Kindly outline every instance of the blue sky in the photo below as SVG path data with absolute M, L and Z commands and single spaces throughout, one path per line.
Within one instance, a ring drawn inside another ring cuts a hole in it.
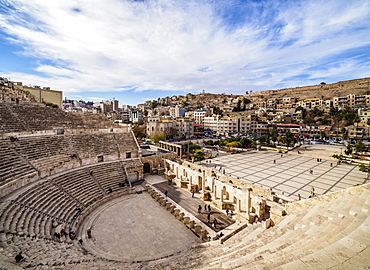
M 211 93 L 243 94 L 247 91 L 277 89 L 334 82 L 370 76 L 370 0 L 280 0 L 253 1 L 249 0 L 91 0 L 87 1 L 73 0 L 0 0 L 0 76 L 29 85 L 49 86 L 53 89 L 63 91 L 66 98 L 96 101 L 115 99 L 122 104 L 135 105 L 149 99 L 189 93 L 198 93 L 204 90 Z

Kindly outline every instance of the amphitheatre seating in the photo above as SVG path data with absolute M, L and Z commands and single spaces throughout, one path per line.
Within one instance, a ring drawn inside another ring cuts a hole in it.
M 20 137 L 18 141 L 12 142 L 9 140 L 0 140 L 0 149 L 2 149 L 0 155 L 4 157 L 0 162 L 0 180 L 4 181 L 6 179 L 1 179 L 1 175 L 7 175 L 8 181 L 24 175 L 28 175 L 30 171 L 34 172 L 38 171 L 40 177 L 51 175 L 58 172 L 78 167 L 85 158 L 87 163 L 96 162 L 96 157 L 100 155 L 109 156 L 111 160 L 121 157 L 126 158 L 124 152 L 137 152 L 136 142 L 132 134 L 128 132 L 123 133 L 74 134 L 62 135 L 28 136 Z M 80 158 L 74 158 L 70 156 L 75 154 Z
M 27 262 L 20 263 L 22 267 L 33 266 L 52 268 L 59 268 L 65 265 L 69 265 L 73 266 L 77 264 L 86 263 L 93 263 L 96 259 L 92 256 L 87 254 L 83 254 L 80 248 L 75 246 L 76 245 L 42 239 L 25 237 L 11 234 L 0 233 L 0 247 L 3 248 L 3 253 L 8 254 L 14 262 L 14 258 L 13 254 L 18 254 L 21 249 L 22 251 L 22 255 L 27 258 Z M 13 243 L 10 245 L 6 243 Z
M 4 210 L 0 220 L 2 225 L 1 231 L 14 233 L 20 235 L 36 236 L 44 238 L 51 238 L 52 221 L 55 221 L 70 224 L 77 213 L 76 212 L 75 207 L 77 204 L 75 200 L 66 194 L 56 186 L 48 182 L 43 182 L 20 194 L 16 199 L 11 201 Z
M 0 132 L 6 132 L 11 131 L 15 132 L 25 130 L 26 128 L 21 120 L 20 122 L 17 117 L 13 114 L 12 114 L 7 105 L 9 103 L 4 102 L 0 102 Z
M 104 115 L 92 114 L 74 114 L 62 111 L 61 109 L 49 107 L 42 103 L 20 101 L 18 105 L 14 102 L 0 101 L 0 116 L 1 122 L 0 131 L 5 133 L 12 132 L 58 129 L 69 128 L 75 129 L 84 128 L 95 129 L 112 127 L 114 125 Z
M 69 149 L 68 143 L 63 135 L 49 135 L 47 136 L 25 137 L 19 138 L 19 141 L 14 142 L 14 144 L 16 151 L 26 158 L 31 161 L 39 159 L 41 157 L 49 157 L 62 154 L 66 155 L 70 154 Z
M 120 147 L 121 148 L 121 152 L 128 151 L 135 151 L 137 148 L 135 139 L 131 134 L 123 133 L 116 133 L 115 136 L 117 143 Z
M 119 161 L 114 162 L 98 164 L 83 168 L 74 169 L 51 177 L 47 180 L 33 185 L 17 195 L 13 199 L 5 204 L 1 205 L 0 230 L 2 232 L 41 238 L 52 239 L 52 226 L 53 222 L 61 223 L 70 225 L 80 212 L 74 208 L 78 205 L 82 211 L 92 203 L 103 198 L 106 191 L 110 186 L 114 192 L 121 188 L 117 184 L 127 178 L 124 169 Z
M 70 141 L 74 148 L 81 158 L 89 158 L 90 156 L 103 155 L 108 155 L 118 153 L 117 143 L 114 139 L 113 134 L 107 133 L 102 133 L 98 134 L 91 134 L 73 135 L 69 136 Z
M 206 256 L 210 258 L 204 262 L 208 265 L 207 269 L 234 269 L 242 266 L 258 268 L 264 266 L 274 268 L 288 266 L 292 269 L 301 268 L 302 262 L 313 268 L 321 267 L 325 269 L 343 264 L 352 257 L 356 256 L 369 244 L 369 230 L 370 218 L 368 214 L 370 207 L 370 185 L 365 187 L 354 188 L 347 193 L 343 192 L 338 196 L 327 195 L 322 199 L 318 198 L 314 207 L 300 208 L 288 214 L 286 218 L 277 223 L 275 227 L 265 230 L 260 227 L 256 230 L 251 231 L 247 229 L 225 243 L 225 245 L 214 249 Z M 326 258 L 336 258 L 331 260 Z M 218 254 L 215 258 L 214 254 Z
M 121 189 L 123 188 L 119 186 L 119 183 L 124 182 L 122 181 L 127 180 L 127 176 L 121 164 L 121 162 L 112 162 L 110 163 L 100 164 L 93 166 L 90 167 L 91 171 L 93 171 L 93 175 L 95 179 L 99 182 L 102 188 L 106 191 L 110 188 L 111 188 L 113 192 Z
M 37 175 L 37 171 L 23 158 L 15 151 L 13 147 L 13 143 L 8 140 L 0 140 L 0 184 L 4 184 L 13 180 L 17 179 L 21 179 L 24 177 L 32 177 Z
M 71 196 L 76 199 L 79 203 L 81 208 L 86 207 L 104 196 L 103 191 L 99 187 L 90 174 L 90 170 L 84 168 L 82 169 L 72 170 L 52 178 L 53 183 L 54 183 L 64 191 Z

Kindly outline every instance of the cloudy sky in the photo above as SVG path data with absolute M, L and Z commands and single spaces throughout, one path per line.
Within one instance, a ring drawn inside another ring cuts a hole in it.
M 48 86 L 56 90 L 62 90 L 67 98 L 97 101 L 116 99 L 122 104 L 138 104 L 148 99 L 201 92 L 243 94 L 248 90 L 266 90 L 318 84 L 322 82 L 331 83 L 343 80 L 370 77 L 370 0 L 271 0 L 261 1 L 253 0 L 82 0 L 0 0 L 0 76 L 29 85 Z

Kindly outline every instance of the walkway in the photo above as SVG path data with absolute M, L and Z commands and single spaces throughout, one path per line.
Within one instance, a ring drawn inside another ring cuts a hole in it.
M 213 168 L 215 165 L 218 170 L 222 165 L 222 170 L 227 174 L 255 184 L 261 185 L 274 191 L 279 193 L 283 192 L 287 196 L 291 196 L 298 200 L 298 193 L 305 199 L 310 195 L 311 187 L 314 187 L 316 194 L 320 195 L 354 186 L 354 185 L 366 183 L 366 174 L 359 171 L 357 166 L 346 164 L 336 165 L 336 161 L 322 159 L 320 162 L 315 158 L 305 156 L 305 151 L 301 150 L 302 154 L 280 154 L 276 152 L 268 151 L 251 151 L 230 155 L 222 155 L 211 160 L 211 163 L 202 162 L 202 166 Z M 336 147 L 333 151 L 339 151 Z M 309 173 L 311 169 L 314 173 Z
M 166 181 L 154 184 L 155 187 L 163 193 L 167 190 L 168 194 L 168 197 L 183 207 L 187 211 L 200 220 L 206 225 L 216 232 L 218 232 L 232 225 L 235 221 L 224 213 L 221 212 L 213 208 L 212 207 L 211 212 L 208 212 L 208 204 L 202 200 L 196 197 L 192 198 L 189 192 L 172 184 L 171 185 Z M 198 213 L 198 208 L 199 204 L 202 208 L 201 213 Z M 216 227 L 211 226 L 215 218 L 216 220 Z M 210 214 L 210 222 L 208 222 L 208 214 Z M 197 193 L 196 196 L 200 196 Z

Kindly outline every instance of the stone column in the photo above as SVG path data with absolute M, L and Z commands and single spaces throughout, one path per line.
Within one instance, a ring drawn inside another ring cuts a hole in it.
M 246 191 L 246 216 L 249 221 L 249 219 L 251 204 L 250 189 L 249 187 Z
M 205 170 L 203 170 L 202 175 L 202 186 L 203 194 L 205 194 Z

